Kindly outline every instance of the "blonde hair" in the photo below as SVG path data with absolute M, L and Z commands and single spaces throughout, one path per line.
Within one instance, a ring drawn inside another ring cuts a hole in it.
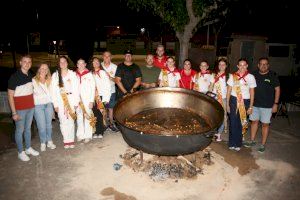
M 41 63 L 38 68 L 36 75 L 34 76 L 34 80 L 38 83 L 40 83 L 40 69 L 42 65 L 46 65 L 48 67 L 48 71 L 45 78 L 46 80 L 46 85 L 49 87 L 51 83 L 51 73 L 49 67 L 47 63 Z

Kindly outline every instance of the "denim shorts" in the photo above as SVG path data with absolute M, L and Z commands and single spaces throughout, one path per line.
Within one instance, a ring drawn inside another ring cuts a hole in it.
M 116 93 L 112 93 L 110 99 L 109 103 L 106 105 L 106 108 L 114 108 L 114 107 L 116 103 Z
M 253 107 L 253 111 L 251 115 L 249 117 L 250 120 L 253 121 L 258 121 L 258 120 L 263 123 L 268 124 L 269 124 L 271 119 L 272 113 L 272 108 L 267 108 Z

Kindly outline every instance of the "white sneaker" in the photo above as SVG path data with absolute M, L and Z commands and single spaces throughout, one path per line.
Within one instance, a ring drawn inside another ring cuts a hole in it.
M 40 148 L 41 152 L 46 151 L 46 144 L 45 143 L 41 143 L 41 147 Z
M 20 152 L 22 153 L 18 153 L 18 157 L 21 161 L 25 161 L 25 162 L 30 160 L 29 156 L 26 155 L 25 151 Z
M 29 155 L 38 156 L 39 154 L 39 152 L 35 150 L 31 147 L 25 150 L 25 151 L 27 155 Z
M 71 144 L 73 145 L 69 145 L 69 148 L 73 149 L 75 146 L 76 145 Z
M 95 134 L 96 135 L 93 135 L 94 140 L 95 139 L 100 137 L 99 136 Z
M 222 141 L 221 136 L 221 134 L 215 134 L 216 138 L 217 143 L 218 142 L 221 142 Z
M 229 147 L 229 150 L 235 150 L 235 147 Z
M 70 145 L 64 145 L 65 150 L 66 149 L 69 149 L 70 147 Z
M 54 145 L 52 141 L 48 141 L 47 146 L 48 148 L 52 149 L 52 150 L 56 148 L 56 147 L 55 143 Z
M 98 135 L 98 138 L 101 139 L 103 138 L 103 135 Z
M 239 147 L 235 147 L 234 150 L 236 151 L 240 151 L 242 149 Z

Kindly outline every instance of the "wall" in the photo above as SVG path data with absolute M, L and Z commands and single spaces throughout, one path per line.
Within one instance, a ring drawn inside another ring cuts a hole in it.
M 0 113 L 10 113 L 11 111 L 9 106 L 7 92 L 0 92 Z
M 259 58 L 267 55 L 266 48 L 266 39 L 268 38 L 257 36 L 237 35 L 232 35 L 232 40 L 229 44 L 228 51 L 228 57 L 230 69 L 231 72 L 238 70 L 236 66 L 238 61 L 241 57 L 245 57 L 242 55 L 245 54 L 242 49 L 243 45 L 244 42 L 248 42 L 253 43 L 253 49 L 249 49 L 248 52 L 249 50 L 248 56 L 245 58 L 248 60 L 249 64 L 249 69 L 250 71 L 255 70 L 257 65 L 258 61 Z
M 258 61 L 260 57 L 268 57 L 270 62 L 271 69 L 281 76 L 289 76 L 296 72 L 300 66 L 300 62 L 296 64 L 295 53 L 296 45 L 294 44 L 271 43 L 267 43 L 267 38 L 259 36 L 236 35 L 232 34 L 232 40 L 229 44 L 228 49 L 228 57 L 230 69 L 231 73 L 232 72 L 237 70 L 236 66 L 238 60 L 246 54 L 243 51 L 243 44 L 248 42 L 253 42 L 252 49 L 248 49 L 248 57 L 246 57 L 250 63 L 248 68 L 250 72 L 257 69 Z M 273 56 L 270 52 L 270 47 L 289 47 L 289 52 L 287 56 L 279 56 L 281 55 Z
M 269 52 L 270 47 L 288 47 L 288 56 L 282 55 L 278 55 L 273 57 L 272 54 L 269 53 L 268 58 L 269 56 L 270 65 L 272 70 L 276 72 L 278 74 L 282 76 L 289 76 L 296 72 L 297 71 L 297 67 L 300 67 L 300 63 L 296 64 L 296 60 L 294 57 L 295 50 L 296 46 L 295 44 L 290 44 L 272 43 L 268 43 L 267 46 Z

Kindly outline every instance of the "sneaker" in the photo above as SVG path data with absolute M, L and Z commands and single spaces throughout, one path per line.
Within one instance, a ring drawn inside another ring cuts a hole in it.
M 258 147 L 258 152 L 260 153 L 264 153 L 265 151 L 265 146 L 264 145 L 260 145 L 259 149 Z
M 98 135 L 98 138 L 101 139 L 103 138 L 103 135 Z
M 221 136 L 221 134 L 219 133 L 217 134 L 215 134 L 216 140 L 217 142 L 221 142 L 222 141 Z
M 242 145 L 246 147 L 248 147 L 246 148 L 252 147 L 256 145 L 256 142 L 252 140 L 248 141 L 247 141 Z
M 30 160 L 29 156 L 26 155 L 25 151 L 20 152 L 22 153 L 18 153 L 18 157 L 20 160 L 25 162 Z
M 95 139 L 100 137 L 99 136 L 95 134 L 96 135 L 93 135 L 94 140 Z
M 69 144 L 69 148 L 73 149 L 75 146 L 74 144 L 70 145 Z
M 27 149 L 26 148 L 25 153 L 28 155 L 38 156 L 39 154 L 39 152 L 35 150 L 31 147 Z
M 70 145 L 64 145 L 65 150 L 66 149 L 69 149 L 70 147 Z
M 229 150 L 235 150 L 235 147 L 229 147 Z
M 78 138 L 77 137 L 77 142 L 81 142 L 85 140 L 84 139 Z
M 235 147 L 234 150 L 236 151 L 240 151 L 242 149 L 239 147 Z
M 56 148 L 56 147 L 55 143 L 54 145 L 52 141 L 48 141 L 47 146 L 48 148 L 52 149 L 52 150 Z
M 41 147 L 40 148 L 41 152 L 46 151 L 46 144 L 45 143 L 41 143 Z
M 115 124 L 110 124 L 109 127 L 112 131 L 116 132 L 120 131 L 119 130 L 116 126 Z

